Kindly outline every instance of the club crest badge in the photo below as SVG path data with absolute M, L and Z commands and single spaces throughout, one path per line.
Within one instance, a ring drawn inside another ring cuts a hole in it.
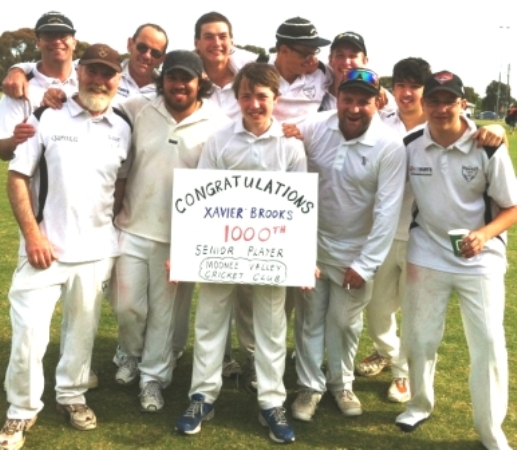
M 478 172 L 478 167 L 466 166 L 462 166 L 462 175 L 464 179 L 468 182 L 472 181 L 476 176 Z
M 452 80 L 453 78 L 453 74 L 447 71 L 443 71 L 438 73 L 434 76 L 434 78 L 438 83 L 443 84 Z

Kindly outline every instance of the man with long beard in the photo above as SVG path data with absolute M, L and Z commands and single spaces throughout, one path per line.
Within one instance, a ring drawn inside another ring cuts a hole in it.
M 100 306 L 107 288 L 114 260 L 119 253 L 113 217 L 120 195 L 116 185 L 117 177 L 123 176 L 130 146 L 131 133 L 130 124 L 109 105 L 117 91 L 121 69 L 118 52 L 105 45 L 96 43 L 86 50 L 77 67 L 79 90 L 59 111 L 40 107 L 27 121 L 37 129 L 35 136 L 19 146 L 9 167 L 8 192 L 10 202 L 21 231 L 20 256 L 9 293 L 12 334 L 11 356 L 6 378 L 7 398 L 10 404 L 5 424 L 0 433 L 0 449 L 20 449 L 24 442 L 24 432 L 32 426 L 43 406 L 41 399 L 44 387 L 43 359 L 49 339 L 49 327 L 55 305 L 61 297 L 64 317 L 67 321 L 62 352 L 56 371 L 56 397 L 58 411 L 67 416 L 72 426 L 80 430 L 89 430 L 96 427 L 96 415 L 86 404 L 84 395 L 87 390 L 92 350 L 100 313 Z

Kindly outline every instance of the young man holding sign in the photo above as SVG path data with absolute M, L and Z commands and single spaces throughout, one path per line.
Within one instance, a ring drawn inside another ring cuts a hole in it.
M 279 94 L 280 75 L 274 67 L 259 63 L 249 63 L 237 74 L 233 86 L 243 117 L 223 128 L 210 137 L 203 150 L 198 168 L 205 169 L 306 172 L 306 159 L 302 141 L 284 137 L 281 126 L 271 115 Z M 189 435 L 200 432 L 202 421 L 211 419 L 214 414 L 214 403 L 221 389 L 221 372 L 226 338 L 236 284 L 202 283 L 200 289 L 195 328 L 194 363 L 189 407 L 179 419 L 176 426 L 179 431 Z M 270 438 L 276 442 L 285 443 L 294 441 L 294 432 L 287 422 L 283 405 L 286 393 L 282 378 L 284 373 L 286 348 L 286 318 L 284 309 L 285 289 L 284 285 L 252 285 L 253 309 L 253 324 L 255 332 L 255 361 L 258 384 L 258 401 L 261 409 L 259 421 L 270 428 Z

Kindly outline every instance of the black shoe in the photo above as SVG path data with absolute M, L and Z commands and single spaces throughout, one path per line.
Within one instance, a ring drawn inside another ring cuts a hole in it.
M 402 431 L 408 433 L 415 431 L 417 428 L 427 420 L 427 418 L 425 418 L 421 420 L 412 425 L 406 423 L 398 422 L 396 424 L 400 429 Z

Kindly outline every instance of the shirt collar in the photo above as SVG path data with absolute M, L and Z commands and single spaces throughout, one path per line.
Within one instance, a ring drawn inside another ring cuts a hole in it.
M 349 145 L 353 144 L 358 143 L 371 147 L 375 146 L 378 139 L 379 133 L 379 129 L 382 125 L 381 119 L 377 113 L 373 115 L 372 119 L 368 128 L 362 135 L 356 138 L 348 140 L 343 136 L 339 127 L 339 121 L 338 116 L 336 112 L 327 119 L 327 125 L 331 130 L 335 130 L 341 134 L 344 144 Z
M 104 120 L 113 126 L 114 113 L 111 104 L 108 108 L 102 115 L 97 116 L 93 116 L 86 110 L 73 98 L 69 98 L 66 103 L 69 110 L 70 115 L 73 117 L 77 117 L 82 114 L 86 114 L 92 121 L 97 122 Z
M 247 130 L 245 128 L 243 124 L 243 118 L 239 116 L 239 119 L 235 120 L 234 127 L 234 133 L 236 134 L 241 133 L 255 137 L 257 139 L 266 139 L 272 137 L 276 138 L 284 136 L 284 134 L 282 126 L 278 120 L 272 116 L 272 121 L 271 125 L 267 131 L 263 134 L 257 137 L 251 133 Z
M 424 141 L 423 141 L 425 149 L 429 149 L 432 147 L 436 147 L 443 148 L 447 150 L 457 149 L 458 150 L 465 154 L 469 153 L 472 147 L 473 143 L 472 136 L 477 132 L 477 127 L 475 123 L 469 119 L 463 116 L 460 116 L 460 119 L 466 123 L 468 127 L 458 140 L 446 148 L 438 144 L 432 139 L 429 128 L 427 122 L 424 129 Z

